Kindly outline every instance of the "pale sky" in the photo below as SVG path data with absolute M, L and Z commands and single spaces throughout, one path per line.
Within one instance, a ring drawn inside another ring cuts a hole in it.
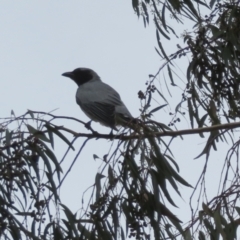
M 110 0 L 98 1 L 91 0 L 85 1 L 54 1 L 1 1 L 0 16 L 1 26 L 0 49 L 1 89 L 0 87 L 1 117 L 9 117 L 12 109 L 17 116 L 25 113 L 27 109 L 47 112 L 57 109 L 54 114 L 74 117 L 85 121 L 89 120 L 80 109 L 74 100 L 77 87 L 74 82 L 60 75 L 64 72 L 71 71 L 78 67 L 88 67 L 93 69 L 98 73 L 102 80 L 117 90 L 133 116 L 138 117 L 140 104 L 137 94 L 139 90 L 145 90 L 145 83 L 148 78 L 148 74 L 155 74 L 163 62 L 154 50 L 157 46 L 155 28 L 152 21 L 149 27 L 144 28 L 142 18 L 138 19 L 132 8 L 131 1 L 114 1 Z M 95 154 L 101 157 L 110 150 L 111 142 L 104 140 L 92 140 L 88 144 L 79 158 L 64 184 L 61 190 L 61 197 L 64 203 L 75 213 L 81 206 L 81 197 L 84 190 L 94 183 L 94 177 L 102 161 L 98 160 L 94 161 L 92 156 Z M 201 139 L 197 136 L 185 136 L 184 141 L 175 140 L 172 147 L 176 160 L 180 167 L 180 174 L 185 180 L 194 185 L 198 176 L 196 172 L 201 170 L 204 163 L 204 158 L 193 160 L 200 152 L 208 138 Z M 173 105 L 169 106 L 155 115 L 155 120 L 168 124 L 170 119 L 169 111 L 173 110 L 181 98 L 181 90 L 169 86 L 174 96 L 170 101 Z M 182 195 L 185 202 L 177 196 L 175 201 L 181 209 L 172 209 L 182 220 L 190 220 L 190 211 L 187 215 L 185 209 L 189 209 L 188 198 Z M 59 144 L 56 148 L 56 155 L 60 158 L 66 149 L 66 145 Z M 167 53 L 173 53 L 176 48 L 176 42 L 173 38 L 168 44 Z M 67 127 L 80 132 L 89 132 L 81 125 L 75 124 Z M 176 70 L 183 80 L 184 78 L 186 62 Z M 93 127 L 100 132 L 108 133 L 109 129 L 94 123 Z M 65 171 L 70 164 L 75 153 L 69 155 L 63 166 Z M 183 120 L 178 128 L 189 128 L 188 122 Z M 219 159 L 219 155 L 209 163 L 215 168 Z M 179 189 L 189 195 L 192 191 L 180 185 Z M 177 77 L 175 83 L 182 87 L 185 86 Z M 160 78 L 155 86 L 166 85 Z M 165 103 L 158 97 L 156 105 Z M 79 139 L 76 148 L 80 147 L 83 140 Z M 209 184 L 215 184 L 210 175 Z M 67 124 L 58 121 L 59 125 Z M 185 24 L 182 29 L 188 28 Z

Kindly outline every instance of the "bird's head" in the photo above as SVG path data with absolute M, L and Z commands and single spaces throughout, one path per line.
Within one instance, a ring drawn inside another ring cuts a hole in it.
M 96 72 L 91 69 L 87 68 L 78 68 L 70 72 L 66 72 L 61 75 L 67 77 L 68 77 L 75 81 L 78 86 L 79 86 L 92 80 L 100 80 L 100 78 L 97 74 Z

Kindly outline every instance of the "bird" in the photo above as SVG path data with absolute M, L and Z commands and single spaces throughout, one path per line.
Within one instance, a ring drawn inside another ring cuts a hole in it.
M 92 120 L 98 122 L 103 125 L 112 129 L 118 131 L 117 126 L 127 126 L 128 123 L 134 120 L 133 116 L 131 114 L 123 102 L 118 92 L 110 86 L 102 81 L 98 74 L 93 70 L 89 68 L 77 68 L 71 72 L 66 72 L 61 75 L 67 77 L 73 80 L 77 84 L 78 88 L 76 94 L 76 101 L 84 113 Z

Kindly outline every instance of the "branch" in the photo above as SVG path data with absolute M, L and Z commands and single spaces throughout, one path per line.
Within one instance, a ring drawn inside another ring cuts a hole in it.
M 136 135 L 135 133 L 130 135 L 120 134 L 116 135 L 112 134 L 103 134 L 96 132 L 90 134 L 84 133 L 78 133 L 64 127 L 63 126 L 57 127 L 58 129 L 63 130 L 72 134 L 76 137 L 85 137 L 90 139 L 95 138 L 100 139 L 98 138 L 104 139 L 108 139 L 112 140 L 116 139 L 125 140 L 135 139 L 153 137 L 164 137 L 168 136 L 175 137 L 185 135 L 200 134 L 198 133 L 209 132 L 225 129 L 226 130 L 230 130 L 235 128 L 240 127 L 240 122 L 235 122 L 233 123 L 221 124 L 208 127 L 191 129 L 187 129 L 176 131 L 153 132 L 146 134 L 142 135 L 138 133 Z

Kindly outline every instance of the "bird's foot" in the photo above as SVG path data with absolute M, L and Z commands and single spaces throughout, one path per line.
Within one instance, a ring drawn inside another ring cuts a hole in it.
M 96 135 L 100 134 L 96 131 L 92 129 L 91 124 L 92 120 L 90 121 L 86 123 L 85 122 L 85 127 L 93 133 L 94 134 Z
M 109 134 L 110 141 L 111 140 L 112 140 L 114 136 L 113 131 L 113 129 L 112 129 Z
M 91 125 L 91 121 L 92 123 L 91 119 L 89 122 L 85 123 L 85 127 L 89 130 L 92 130 Z

